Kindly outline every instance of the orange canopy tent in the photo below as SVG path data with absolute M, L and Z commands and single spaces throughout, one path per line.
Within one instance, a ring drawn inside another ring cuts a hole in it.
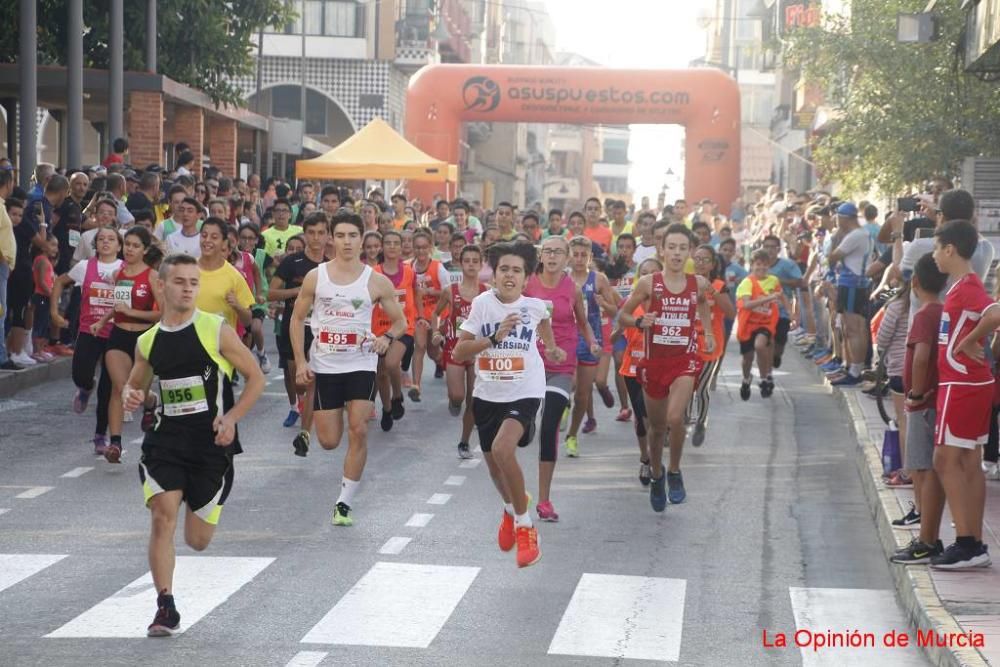
M 432 157 L 412 145 L 381 118 L 375 118 L 368 125 L 327 153 L 317 158 L 296 161 L 296 179 L 306 178 L 330 180 L 406 180 L 440 182 L 457 180 L 457 167 Z

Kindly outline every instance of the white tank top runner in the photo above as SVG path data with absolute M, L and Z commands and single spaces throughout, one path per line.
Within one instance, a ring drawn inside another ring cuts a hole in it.
M 310 321 L 313 337 L 309 365 L 314 372 L 325 374 L 339 374 L 360 371 L 376 371 L 378 358 L 373 349 L 374 339 L 371 332 L 373 306 L 368 285 L 372 270 L 370 266 L 365 266 L 359 277 L 349 285 L 341 285 L 331 282 L 328 271 L 328 261 L 318 266 L 316 294 Z

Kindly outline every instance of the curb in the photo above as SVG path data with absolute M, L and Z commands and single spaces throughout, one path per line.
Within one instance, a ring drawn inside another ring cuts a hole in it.
M 857 445 L 855 462 L 887 561 L 896 549 L 906 545 L 910 535 L 893 530 L 890 521 L 903 515 L 894 493 L 876 481 L 881 478 L 882 463 L 858 401 L 857 392 L 847 392 L 830 385 L 821 371 L 817 371 L 825 385 L 829 387 L 839 406 L 848 413 L 850 426 Z M 963 630 L 939 597 L 927 567 L 923 566 L 903 566 L 887 563 L 900 601 L 908 619 L 915 628 L 932 629 L 938 633 L 962 634 Z M 989 667 L 989 662 L 975 648 L 926 646 L 921 650 L 936 667 Z
M 72 359 L 63 357 L 19 371 L 0 371 L 0 398 L 8 398 L 16 395 L 21 392 L 46 382 L 70 378 L 72 371 Z

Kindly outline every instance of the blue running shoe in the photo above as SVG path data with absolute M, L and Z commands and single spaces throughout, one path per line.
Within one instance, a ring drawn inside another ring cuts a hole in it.
M 814 351 L 810 356 L 814 359 L 819 359 L 831 354 L 831 350 L 824 348 L 819 348 Z
M 840 378 L 829 382 L 833 386 L 845 386 L 850 387 L 859 385 L 862 381 L 860 376 L 851 376 L 849 373 Z
M 831 372 L 841 368 L 843 363 L 839 360 L 835 359 L 829 362 L 821 367 L 824 372 Z
M 287 416 L 283 422 L 283 426 L 286 428 L 290 428 L 295 425 L 299 417 L 299 413 L 294 410 L 290 410 Z
M 650 483 L 650 502 L 652 507 L 655 512 L 663 512 L 667 504 L 667 496 L 665 490 L 665 484 L 666 474 L 665 469 L 661 468 L 661 476 L 657 479 L 652 479 Z
M 675 473 L 667 472 L 666 477 L 669 489 L 668 497 L 671 504 L 678 504 L 683 502 L 686 497 L 686 493 L 683 482 L 682 473 L 679 471 Z

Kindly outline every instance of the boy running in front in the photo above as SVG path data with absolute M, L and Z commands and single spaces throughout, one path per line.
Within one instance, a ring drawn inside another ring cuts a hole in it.
M 938 339 L 939 352 L 937 357 L 939 384 L 936 405 L 934 468 L 940 478 L 955 525 L 956 541 L 930 560 L 931 567 L 942 569 L 960 569 L 989 566 L 991 562 L 986 545 L 981 541 L 985 498 L 985 479 L 982 468 L 982 445 L 987 442 L 994 389 L 994 380 L 989 362 L 986 358 L 987 339 L 1000 325 L 1000 307 L 989 296 L 977 274 L 972 270 L 971 259 L 980 240 L 976 228 L 968 221 L 956 220 L 941 225 L 935 233 L 934 259 L 941 272 L 947 273 L 952 284 L 945 298 Z
M 458 364 L 474 358 L 477 377 L 474 389 L 473 411 L 482 450 L 494 483 L 505 505 L 498 535 L 498 545 L 503 552 L 517 546 L 517 563 L 519 567 L 529 566 L 540 560 L 537 531 L 528 512 L 528 502 L 523 474 L 516 458 L 516 447 L 529 445 L 533 434 L 535 417 L 546 390 L 546 376 L 543 361 L 536 345 L 536 336 L 541 336 L 548 358 L 560 362 L 567 354 L 555 344 L 547 307 L 540 299 L 523 296 L 525 282 L 537 263 L 536 250 L 533 245 L 500 243 L 490 248 L 489 261 L 494 273 L 494 289 L 482 293 L 473 300 L 469 315 L 459 328 L 459 340 L 451 356 Z
M 233 485 L 233 456 L 242 452 L 236 426 L 262 394 L 265 382 L 257 361 L 232 328 L 219 316 L 195 309 L 201 274 L 194 256 L 177 253 L 164 258 L 157 277 L 157 292 L 163 296 L 161 321 L 138 337 L 134 365 L 122 393 L 124 409 L 132 412 L 142 406 L 154 375 L 159 377 L 160 398 L 154 425 L 144 436 L 139 472 L 152 521 L 148 553 L 158 610 L 147 631 L 150 637 L 172 636 L 180 627 L 180 616 L 175 605 L 172 588 L 175 559 L 174 536 L 181 501 L 187 504 L 184 530 L 186 543 L 194 550 L 203 551 L 211 541 L 223 506 Z M 234 368 L 245 378 L 245 387 L 238 401 L 234 400 L 232 382 Z
M 665 231 L 660 247 L 665 269 L 640 279 L 618 315 L 622 326 L 641 328 L 645 335 L 645 356 L 638 366 L 638 376 L 642 385 L 649 426 L 648 448 L 653 477 L 650 486 L 650 502 L 655 512 L 663 512 L 668 500 L 664 482 L 669 483 L 669 501 L 676 504 L 683 502 L 686 496 L 680 465 L 683 444 L 686 435 L 685 412 L 693 394 L 695 381 L 702 367 L 694 325 L 697 316 L 705 322 L 711 321 L 711 312 L 705 300 L 713 288 L 704 277 L 685 273 L 685 265 L 690 258 L 693 239 L 691 232 L 681 223 L 672 223 Z M 669 466 L 664 470 L 662 463 L 664 441 L 669 433 Z M 706 352 L 712 352 L 717 344 L 712 331 L 706 331 Z M 632 314 L 641 304 L 646 313 L 638 318 Z

